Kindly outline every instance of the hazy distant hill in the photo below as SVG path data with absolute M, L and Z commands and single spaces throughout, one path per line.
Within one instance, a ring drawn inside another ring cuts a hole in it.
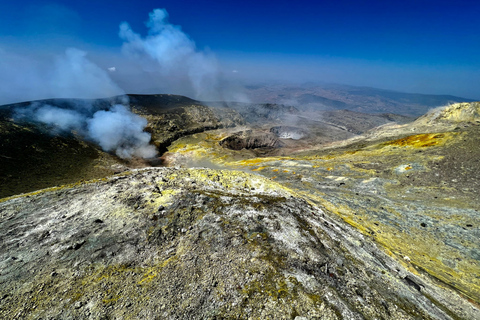
M 254 102 L 261 102 L 290 104 L 302 109 L 324 109 L 328 110 L 347 109 L 361 112 L 374 113 L 393 113 L 411 116 L 420 116 L 432 108 L 458 102 L 471 102 L 475 100 L 448 95 L 436 95 L 400 92 L 366 87 L 359 87 L 343 85 L 331 85 L 305 85 L 301 86 L 281 85 L 259 85 L 246 87 L 247 93 Z

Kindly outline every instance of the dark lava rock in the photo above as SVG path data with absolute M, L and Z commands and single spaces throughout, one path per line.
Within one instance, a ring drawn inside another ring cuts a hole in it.
M 282 146 L 282 144 L 275 135 L 271 133 L 257 132 L 250 130 L 246 130 L 234 134 L 220 141 L 220 145 L 226 148 L 234 150 L 250 149 L 265 148 L 278 148 Z

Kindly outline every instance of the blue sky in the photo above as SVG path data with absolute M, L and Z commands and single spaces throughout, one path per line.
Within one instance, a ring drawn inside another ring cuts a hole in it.
M 168 22 L 178 27 L 195 42 L 197 51 L 215 57 L 222 80 L 243 83 L 259 81 L 286 81 L 301 82 L 314 81 L 342 83 L 412 92 L 456 95 L 480 99 L 480 22 L 480 1 L 433 1 L 427 0 L 383 1 L 261 1 L 76 1 L 0 1 L 0 50 L 37 61 L 48 60 L 48 55 L 57 55 L 72 47 L 85 51 L 89 60 L 104 69 L 114 66 L 119 71 L 111 76 L 124 91 L 141 91 L 146 84 L 132 79 L 133 75 L 142 78 L 133 69 L 140 64 L 122 56 L 122 48 L 127 40 L 119 38 L 119 24 L 126 21 L 135 33 L 143 37 L 147 36 L 148 28 L 145 24 L 154 8 L 165 8 L 169 15 Z M 158 91 L 170 89 L 178 93 L 183 93 L 179 86 L 158 85 Z M 159 82 L 168 81 L 165 77 L 159 77 Z M 155 84 L 146 90 L 155 91 Z

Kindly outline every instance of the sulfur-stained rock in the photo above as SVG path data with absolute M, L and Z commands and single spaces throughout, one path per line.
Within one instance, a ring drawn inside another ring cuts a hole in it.
M 325 146 L 319 146 L 282 156 L 259 157 L 253 158 L 244 152 L 223 152 L 211 142 L 193 147 L 183 144 L 181 149 L 172 149 L 172 158 L 178 155 L 209 158 L 213 162 L 227 167 L 253 171 L 292 189 L 302 196 L 313 201 L 355 228 L 384 248 L 390 254 L 414 272 L 429 275 L 441 285 L 451 286 L 476 303 L 480 303 L 480 260 L 479 251 L 480 199 L 477 191 L 480 186 L 480 152 L 479 143 L 480 129 L 475 116 L 464 118 L 458 117 L 466 121 L 436 120 L 427 126 L 422 119 L 407 125 L 378 128 L 374 131 L 350 140 Z M 447 106 L 439 111 L 439 117 L 443 114 L 460 114 L 475 115 L 476 103 Z M 240 154 L 245 156 L 239 161 Z
M 243 172 L 226 170 L 152 168 L 124 174 L 105 180 L 24 195 L 0 203 L 0 229 L 3 234 L 0 253 L 0 317 L 6 319 L 84 318 L 89 319 L 115 318 L 120 319 L 208 319 L 241 318 L 266 319 L 355 319 L 372 318 L 395 319 L 475 319 L 480 315 L 478 309 L 449 289 L 435 286 L 426 276 L 413 274 L 380 250 L 367 238 L 284 187 L 265 178 Z

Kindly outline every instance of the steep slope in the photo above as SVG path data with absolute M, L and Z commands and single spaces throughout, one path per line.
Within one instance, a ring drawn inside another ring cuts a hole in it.
M 480 147 L 480 103 L 461 103 L 434 110 L 413 122 L 389 115 L 370 118 L 352 111 L 324 112 L 325 118 L 306 117 L 300 111 L 273 105 L 258 110 L 263 119 L 234 128 L 243 118 L 241 111 L 211 107 L 176 96 L 147 97 L 143 105 L 132 103 L 132 108 L 148 117 L 160 136 L 163 122 L 184 135 L 170 144 L 163 160 L 173 166 L 208 166 L 227 170 L 153 168 L 130 172 L 108 179 L 38 191 L 0 200 L 0 232 L 5 235 L 0 250 L 0 318 L 164 318 L 169 319 L 214 318 L 333 319 L 479 319 L 480 288 L 479 197 Z M 250 148 L 228 148 L 226 141 L 233 136 L 244 138 Z M 72 142 L 45 138 L 52 150 Z M 10 130 L 23 130 L 36 133 L 42 128 L 12 126 Z M 255 137 L 266 136 L 267 145 L 259 144 Z M 196 119 L 204 119 L 194 131 Z
M 0 118 L 0 198 L 62 184 L 72 183 L 81 180 L 87 180 L 109 176 L 123 169 L 125 165 L 117 158 L 102 151 L 99 147 L 85 141 L 74 135 L 52 135 L 45 127 L 28 124 L 20 124 L 4 118 Z
M 413 274 L 375 247 L 371 241 L 282 186 L 262 177 L 236 171 L 221 170 L 157 168 L 131 172 L 107 180 L 40 192 L 11 199 L 1 203 L 0 229 L 6 231 L 0 252 L 0 306 L 0 317 L 7 319 L 73 318 L 212 319 L 239 318 L 308 319 L 357 319 L 372 318 L 395 319 L 474 319 L 480 316 L 479 310 L 450 290 L 435 286 L 427 277 Z

